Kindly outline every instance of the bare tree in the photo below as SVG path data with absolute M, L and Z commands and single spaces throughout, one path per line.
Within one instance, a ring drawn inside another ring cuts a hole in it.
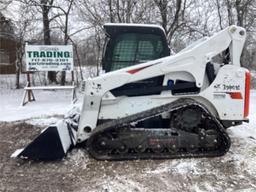
M 87 0 L 77 0 L 76 3 L 76 7 L 79 12 L 79 16 L 82 21 L 88 26 L 89 25 L 90 30 L 88 30 L 90 43 L 96 46 L 96 53 L 89 54 L 91 59 L 92 54 L 95 58 L 94 61 L 96 62 L 94 66 L 98 66 L 97 69 L 99 68 L 102 46 L 103 46 L 104 34 L 102 26 L 106 23 L 110 22 L 113 23 L 154 23 L 155 19 L 155 13 L 156 11 L 152 0 L 142 0 L 138 1 L 134 0 L 126 1 L 128 0 L 97 0 L 93 1 Z M 94 50 L 90 47 L 86 48 L 90 50 L 83 50 L 86 52 Z M 92 62 L 85 62 L 88 63 Z M 91 37 L 94 36 L 94 38 Z
M 244 27 L 246 29 L 247 33 L 247 38 L 245 44 L 245 45 L 241 59 L 241 62 L 243 66 L 251 68 L 256 68 L 256 66 L 253 66 L 253 54 L 255 53 L 256 45 L 255 33 L 256 21 L 256 14 L 255 10 L 256 4 L 255 0 L 217 0 L 221 4 L 226 7 L 227 13 L 227 14 L 224 12 L 220 13 L 219 19 L 220 17 L 223 23 L 224 21 L 225 23 L 225 18 L 228 22 L 228 26 L 233 24 Z
M 25 40 L 26 34 L 28 30 L 28 27 L 31 23 L 31 17 L 28 17 L 27 15 L 28 7 L 26 6 L 22 6 L 21 9 L 20 14 L 21 14 L 20 18 L 15 24 L 16 28 L 17 40 L 16 59 L 16 88 L 19 89 L 20 87 L 20 75 L 22 68 L 23 58 L 25 51 Z
M 178 29 L 185 25 L 184 18 L 184 16 L 186 8 L 187 1 L 185 0 L 154 0 L 154 2 L 156 5 L 159 11 L 160 17 L 161 15 L 161 22 L 160 22 L 166 33 L 169 40 L 171 41 L 172 37 L 173 38 L 175 31 L 176 33 Z
M 74 0 L 66 0 L 65 4 L 66 3 L 68 3 L 67 5 L 67 9 L 63 8 L 63 6 L 61 5 L 51 5 L 51 9 L 52 8 L 60 10 L 61 13 L 57 13 L 56 16 L 57 17 L 60 19 L 60 22 L 57 22 L 60 28 L 64 35 L 64 42 L 63 40 L 64 45 L 67 45 L 70 38 L 68 34 L 69 22 L 69 18 L 70 12 L 74 2 Z M 66 72 L 64 71 L 62 71 L 61 78 L 61 85 L 65 85 L 66 76 Z M 62 24 L 62 17 L 59 17 L 60 15 L 64 17 L 64 21 Z M 72 75 L 73 77 L 73 74 Z
M 42 10 L 43 21 L 43 25 L 44 43 L 46 45 L 51 45 L 50 27 L 50 23 L 49 14 L 53 4 L 54 0 L 40 0 L 40 6 Z M 49 71 L 48 74 L 48 78 L 50 82 L 57 82 L 56 77 L 56 72 L 54 71 Z
M 51 10 L 52 6 L 54 2 L 54 0 L 16 0 L 28 6 L 32 9 L 33 7 L 37 9 L 42 14 L 43 28 L 43 34 L 44 44 L 47 45 L 51 45 L 51 30 L 50 25 L 51 21 L 55 18 L 55 16 L 52 18 L 49 17 Z M 55 83 L 57 82 L 56 77 L 56 72 L 54 71 L 49 71 L 48 74 L 48 79 L 52 84 L 53 82 Z
M 84 18 L 84 21 L 92 26 L 97 27 L 101 27 L 104 23 L 108 22 L 115 23 L 129 23 L 138 21 L 138 20 L 144 23 L 142 19 L 143 18 L 142 14 L 146 13 L 146 8 L 149 8 L 149 4 L 151 7 L 152 3 L 151 5 L 152 0 L 139 0 L 141 1 L 132 0 L 126 1 L 128 0 L 97 0 L 93 1 L 87 0 L 78 0 L 76 2 L 80 15 L 80 17 Z
M 51 32 L 54 28 L 56 30 L 59 29 L 64 35 L 63 40 L 63 44 L 67 46 L 69 40 L 68 36 L 69 18 L 70 12 L 73 5 L 74 0 L 67 0 L 63 1 L 59 0 L 17 0 L 31 7 L 31 8 L 34 7 L 41 12 L 42 16 L 43 24 L 43 28 L 44 44 L 46 45 L 50 45 L 52 44 L 51 39 Z M 57 73 L 53 71 L 49 71 L 48 74 L 48 78 L 50 82 L 54 82 L 57 83 L 56 74 Z M 66 74 L 63 70 L 61 77 L 61 85 L 65 85 Z M 55 25 L 52 25 L 54 21 Z M 56 10 L 58 11 L 53 11 Z
M 219 25 L 221 29 L 223 29 L 222 20 L 223 20 L 221 12 L 221 7 L 220 0 L 216 0 L 216 3 L 218 15 Z
M 196 0 L 106 0 L 97 0 L 93 1 L 87 0 L 39 0 L 18 0 L 21 1 L 34 2 L 35 5 L 41 12 L 43 5 L 47 5 L 49 11 L 48 18 L 50 23 L 49 30 L 60 30 L 63 34 L 63 45 L 69 42 L 76 42 L 77 47 L 84 46 L 87 49 L 79 51 L 80 60 L 90 64 L 93 60 L 95 66 L 99 66 L 102 46 L 103 44 L 103 32 L 102 28 L 103 24 L 108 22 L 121 23 L 149 23 L 160 24 L 164 29 L 173 49 L 177 52 L 189 43 L 205 35 L 211 35 L 215 32 L 232 24 L 236 24 L 245 27 L 248 32 L 248 37 L 245 45 L 251 50 L 255 43 L 255 35 L 254 35 L 256 24 L 255 0 L 219 0 L 200 2 Z M 76 15 L 85 26 L 73 33 L 77 34 L 86 29 L 86 34 L 82 41 L 81 40 L 77 41 L 75 36 L 71 33 L 70 27 L 76 24 L 70 22 L 70 13 Z M 87 38 L 94 47 L 83 45 Z M 247 51 L 246 57 L 252 58 L 250 51 Z M 65 76 L 63 72 L 62 79 L 62 85 L 65 81 Z M 75 6 L 76 11 L 72 11 L 72 6 Z M 51 1 L 55 2 L 50 5 Z
M 9 5 L 14 1 L 12 0 L 0 0 L 0 11 L 6 10 Z

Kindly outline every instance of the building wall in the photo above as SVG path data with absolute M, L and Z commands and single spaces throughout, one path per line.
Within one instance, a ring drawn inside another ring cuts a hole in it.
M 10 20 L 7 20 L 0 12 L 0 74 L 14 74 L 16 71 L 15 60 L 16 62 L 16 49 L 17 45 L 15 36 L 14 32 L 13 27 Z

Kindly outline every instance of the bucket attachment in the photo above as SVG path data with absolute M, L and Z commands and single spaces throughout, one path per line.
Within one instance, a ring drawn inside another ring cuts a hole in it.
M 76 144 L 77 123 L 68 119 L 63 119 L 65 120 L 60 120 L 56 125 L 50 126 L 42 131 L 40 135 L 26 147 L 23 149 L 19 149 L 14 152 L 11 156 L 12 157 L 18 157 L 23 159 L 40 160 L 50 160 L 48 161 L 62 159 L 66 154 L 68 150 Z

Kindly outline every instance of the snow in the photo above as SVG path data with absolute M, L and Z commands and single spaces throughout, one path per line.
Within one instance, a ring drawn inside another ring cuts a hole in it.
M 47 116 L 62 115 L 68 112 L 72 105 L 70 101 L 71 99 L 71 91 L 60 90 L 56 91 L 46 91 L 42 90 L 34 91 L 36 102 L 31 102 L 25 105 L 26 106 L 21 106 L 22 97 L 24 90 L 12 90 L 12 92 L 6 92 L 2 93 L 0 97 L 1 101 L 0 116 L 0 121 L 14 121 L 27 119 L 32 118 L 46 118 Z
M 58 123 L 56 122 L 62 118 L 63 117 L 51 117 L 43 116 L 42 118 L 42 116 L 38 118 L 34 118 L 26 120 L 27 123 L 30 124 L 38 126 L 41 126 L 46 127 L 53 124 Z
M 132 27 L 130 26 L 141 27 L 155 28 L 159 28 L 160 29 L 165 33 L 163 28 L 161 26 L 153 24 L 145 24 L 129 23 L 105 23 L 104 26 L 117 26 Z
M 49 123 L 56 123 L 55 119 L 58 117 L 60 118 L 70 110 L 73 106 L 78 106 L 81 104 L 79 99 L 74 105 L 71 102 L 72 94 L 72 90 L 34 90 L 33 92 L 35 96 L 36 101 L 30 102 L 25 105 L 26 106 L 21 106 L 23 96 L 24 92 L 24 89 L 14 89 L 13 76 L 7 75 L 0 75 L 0 121 L 12 121 L 25 120 L 30 119 L 31 123 L 47 125 Z
M 19 149 L 14 152 L 11 156 L 11 158 L 15 158 L 25 149 L 23 148 L 21 149 Z

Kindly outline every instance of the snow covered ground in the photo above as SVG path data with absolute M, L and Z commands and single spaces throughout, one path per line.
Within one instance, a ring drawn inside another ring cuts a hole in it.
M 37 120 L 40 119 L 47 119 L 52 116 L 62 116 L 68 112 L 73 106 L 71 103 L 72 94 L 71 90 L 34 90 L 33 92 L 35 96 L 36 102 L 31 102 L 25 105 L 26 106 L 21 106 L 24 90 L 22 89 L 14 89 L 14 77 L 9 75 L 0 75 L 0 121 L 15 121 L 29 119 Z M 25 84 L 25 79 L 23 74 L 21 82 L 22 86 L 26 85 Z M 79 100 L 75 105 L 79 104 L 81 100 Z M 42 121 L 45 125 L 48 122 Z
M 24 90 L 13 90 L 8 93 L 1 94 L 0 98 L 1 100 L 0 117 L 0 121 L 14 121 L 28 119 L 32 118 L 35 119 L 47 117 L 57 115 L 62 115 L 68 112 L 68 110 L 72 107 L 71 100 L 71 91 L 60 90 L 56 91 L 51 91 L 37 90 L 33 91 L 35 96 L 36 100 L 35 102 L 31 102 L 25 105 L 26 106 L 21 106 L 22 97 Z
M 23 90 L 7 89 L 1 80 L 6 83 L 6 79 L 0 78 L 0 147 L 9 146 L 5 149 L 0 150 L 0 170 L 2 174 L 0 177 L 0 191 L 32 191 L 36 190 L 43 191 L 102 191 L 106 192 L 131 191 L 193 191 L 197 192 L 206 191 L 241 191 L 252 192 L 256 191 L 256 90 L 251 90 L 250 113 L 250 122 L 228 129 L 232 142 L 231 150 L 224 156 L 216 158 L 183 159 L 165 160 L 159 160 L 111 162 L 98 161 L 91 159 L 83 149 L 74 149 L 62 162 L 44 163 L 26 163 L 10 159 L 10 154 L 17 148 L 22 146 L 37 135 L 38 127 L 43 127 L 55 122 L 63 116 L 72 106 L 70 103 L 71 95 L 71 91 L 35 91 L 36 102 L 29 103 L 23 107 L 20 106 L 22 98 Z M 14 87 L 11 81 L 9 87 Z M 41 187 L 42 183 L 48 188 Z M 78 101 L 78 105 L 82 102 Z M 10 130 L 10 134 L 6 133 Z

